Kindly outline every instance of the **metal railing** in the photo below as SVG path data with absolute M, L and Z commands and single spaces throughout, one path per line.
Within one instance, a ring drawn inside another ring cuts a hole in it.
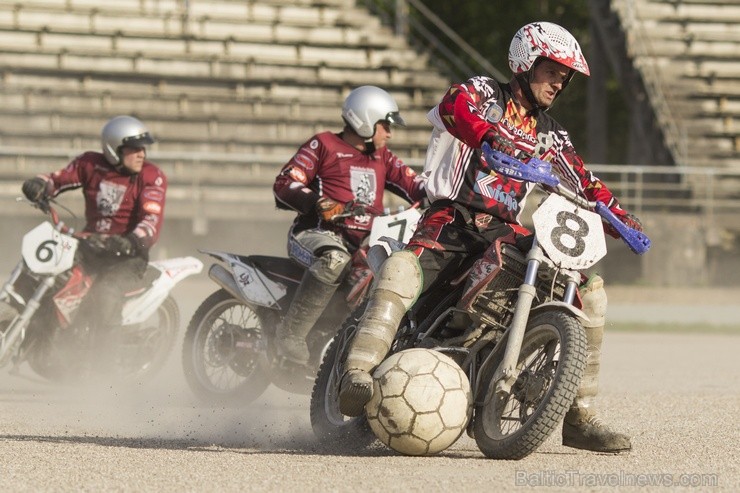
M 509 79 L 497 69 L 482 55 L 466 42 L 450 27 L 419 0 L 360 0 L 366 7 L 381 18 L 384 23 L 393 27 L 396 34 L 407 39 L 412 46 L 422 47 L 433 52 L 435 60 L 441 63 L 440 69 L 447 73 L 453 79 L 461 78 L 466 79 L 475 75 L 487 75 L 503 82 Z M 449 43 L 442 42 L 443 37 L 447 39 L 456 47 L 458 52 L 465 54 L 473 66 L 464 60 L 448 47 Z M 424 19 L 435 31 L 429 28 L 419 19 Z

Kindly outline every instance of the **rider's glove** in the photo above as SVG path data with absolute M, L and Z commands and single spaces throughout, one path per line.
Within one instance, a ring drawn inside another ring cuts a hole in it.
M 619 220 L 627 226 L 632 229 L 639 231 L 643 231 L 642 225 L 640 221 L 637 217 L 632 214 L 627 214 L 618 216 Z M 605 232 L 615 239 L 619 239 L 621 237 L 619 233 L 610 225 L 604 222 L 604 228 Z
M 37 203 L 43 199 L 46 195 L 47 181 L 39 177 L 35 177 L 25 181 L 22 186 L 22 191 L 28 200 L 34 203 Z
M 106 235 L 95 233 L 86 238 L 84 244 L 88 251 L 96 255 L 115 256 L 134 256 L 136 253 L 136 248 L 134 243 L 128 236 L 114 235 Z
M 326 197 L 322 197 L 317 202 L 315 207 L 317 212 L 322 219 L 329 222 L 333 220 L 338 215 L 343 213 L 345 209 L 345 205 Z
M 620 217 L 621 221 L 630 228 L 639 231 L 643 231 L 642 222 L 634 215 L 629 213 Z
M 488 130 L 481 140 L 481 143 L 487 142 L 491 147 L 493 149 L 511 156 L 515 155 L 517 149 L 513 141 L 502 136 L 493 130 Z

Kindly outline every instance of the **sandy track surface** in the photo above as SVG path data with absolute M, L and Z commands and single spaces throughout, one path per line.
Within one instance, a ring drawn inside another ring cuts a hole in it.
M 35 379 L 26 367 L 19 376 L 0 375 L 0 491 L 408 491 L 477 490 L 540 486 L 549 491 L 652 484 L 647 490 L 668 491 L 670 486 L 703 484 L 696 491 L 738 491 L 740 487 L 740 425 L 736 417 L 740 404 L 740 378 L 736 357 L 740 336 L 729 335 L 608 333 L 603 361 L 601 406 L 603 420 L 633 436 L 633 453 L 620 456 L 600 455 L 563 448 L 555 435 L 534 454 L 521 461 L 487 461 L 467 436 L 439 456 L 423 458 L 403 457 L 379 445 L 359 455 L 317 447 L 308 422 L 308 398 L 272 389 L 248 408 L 207 408 L 196 403 L 181 377 L 179 347 L 164 372 L 149 385 L 132 388 L 109 386 L 84 389 L 58 388 Z

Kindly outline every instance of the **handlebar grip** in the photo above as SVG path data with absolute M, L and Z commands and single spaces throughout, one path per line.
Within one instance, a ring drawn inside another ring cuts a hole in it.
M 626 225 L 603 203 L 599 201 L 596 204 L 595 211 L 611 225 L 619 234 L 628 247 L 636 254 L 641 255 L 647 252 L 651 246 L 651 241 L 643 232 L 632 229 Z

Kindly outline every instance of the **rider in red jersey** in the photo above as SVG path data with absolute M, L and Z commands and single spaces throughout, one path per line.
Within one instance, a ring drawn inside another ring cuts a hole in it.
M 396 103 L 389 93 L 375 86 L 362 86 L 352 91 L 345 100 L 342 111 L 345 124 L 343 131 L 337 134 L 329 132 L 319 133 L 302 145 L 277 176 L 273 190 L 278 207 L 295 210 L 298 214 L 289 232 L 288 245 L 289 256 L 308 268 L 286 316 L 277 333 L 278 350 L 283 357 L 300 364 L 308 362 L 309 354 L 305 338 L 325 308 L 346 272 L 352 254 L 369 235 L 373 216 L 382 213 L 385 188 L 411 202 L 425 198 L 423 184 L 417 175 L 385 146 L 392 136 L 391 125 L 404 125 Z M 366 213 L 339 217 L 348 208 L 362 207 Z

